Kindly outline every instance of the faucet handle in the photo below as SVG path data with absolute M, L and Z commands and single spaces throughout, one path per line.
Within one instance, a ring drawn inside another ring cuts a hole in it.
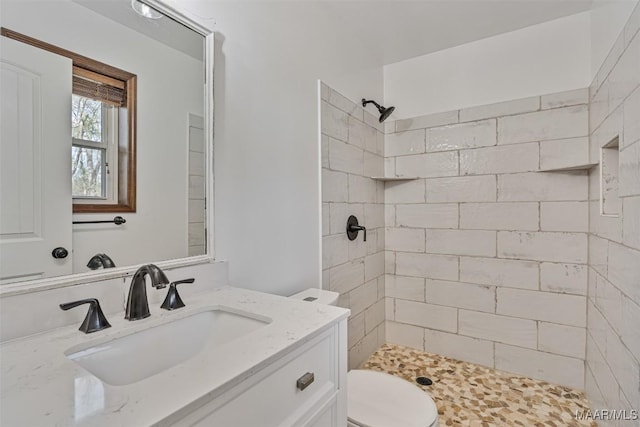
M 94 298 L 90 298 L 81 300 L 59 304 L 60 308 L 65 311 L 83 304 L 90 304 L 86 317 L 79 328 L 79 330 L 87 334 L 111 327 L 102 311 L 98 300 Z
M 195 279 L 193 277 L 188 279 L 181 280 L 170 283 L 169 289 L 165 299 L 161 306 L 161 308 L 168 310 L 172 310 L 184 307 L 185 305 L 178 293 L 177 286 L 179 284 L 190 283 L 194 283 Z

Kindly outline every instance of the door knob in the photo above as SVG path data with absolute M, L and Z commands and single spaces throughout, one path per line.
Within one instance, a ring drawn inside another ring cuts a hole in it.
M 65 248 L 61 247 L 55 247 L 57 248 L 53 249 L 52 254 L 53 258 L 58 259 L 62 259 L 67 257 L 68 256 L 68 252 Z

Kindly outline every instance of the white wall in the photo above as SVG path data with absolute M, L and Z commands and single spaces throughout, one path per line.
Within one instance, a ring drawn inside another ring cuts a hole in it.
M 637 0 L 594 0 L 591 13 L 591 32 L 590 36 L 591 48 L 591 77 L 593 78 L 600 68 L 605 58 L 612 48 L 635 6 L 640 2 Z
M 361 49 L 356 40 L 347 39 L 331 31 L 332 24 L 320 2 L 269 2 L 180 2 L 187 10 L 200 17 L 214 18 L 216 31 L 214 144 L 215 148 L 215 257 L 229 261 L 231 285 L 286 295 L 310 287 L 320 287 L 320 162 L 317 79 L 321 79 L 353 99 L 368 96 L 382 98 L 382 69 L 374 65 L 374 55 Z
M 187 256 L 187 157 L 188 153 L 187 132 L 188 113 L 203 115 L 203 98 L 202 93 L 203 71 L 202 63 L 182 53 L 158 43 L 70 1 L 58 0 L 42 2 L 2 2 L 2 26 L 56 45 L 136 74 L 138 78 L 137 143 L 138 166 L 137 173 L 137 212 L 120 214 L 128 221 L 124 226 L 104 225 L 75 225 L 73 231 L 73 272 L 89 271 L 85 264 L 94 253 L 103 252 L 111 256 L 118 266 L 183 257 Z M 115 214 L 75 215 L 73 220 L 111 219 Z M 165 94 L 155 90 L 159 85 L 176 81 L 179 75 L 181 85 L 167 85 Z
M 405 118 L 551 93 L 586 87 L 591 83 L 590 64 L 590 11 L 577 14 L 426 55 L 384 66 L 384 104 L 397 106 L 393 119 Z

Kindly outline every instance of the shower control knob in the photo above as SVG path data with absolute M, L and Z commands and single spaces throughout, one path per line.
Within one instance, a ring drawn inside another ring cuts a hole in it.
M 52 254 L 53 258 L 58 259 L 63 259 L 67 257 L 68 255 L 68 251 L 63 247 L 55 247 L 57 248 L 53 249 Z

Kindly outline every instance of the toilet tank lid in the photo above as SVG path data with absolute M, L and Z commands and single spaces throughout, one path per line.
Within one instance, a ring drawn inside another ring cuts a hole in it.
M 298 293 L 291 296 L 291 298 L 310 301 L 322 304 L 331 305 L 337 305 L 339 294 L 340 293 L 331 291 L 314 288 L 310 288 Z
M 352 422 L 364 427 L 422 427 L 431 426 L 437 418 L 437 409 L 431 397 L 420 388 L 400 378 L 384 373 L 366 370 L 352 370 L 348 373 L 347 388 L 348 401 L 347 405 L 348 417 Z

